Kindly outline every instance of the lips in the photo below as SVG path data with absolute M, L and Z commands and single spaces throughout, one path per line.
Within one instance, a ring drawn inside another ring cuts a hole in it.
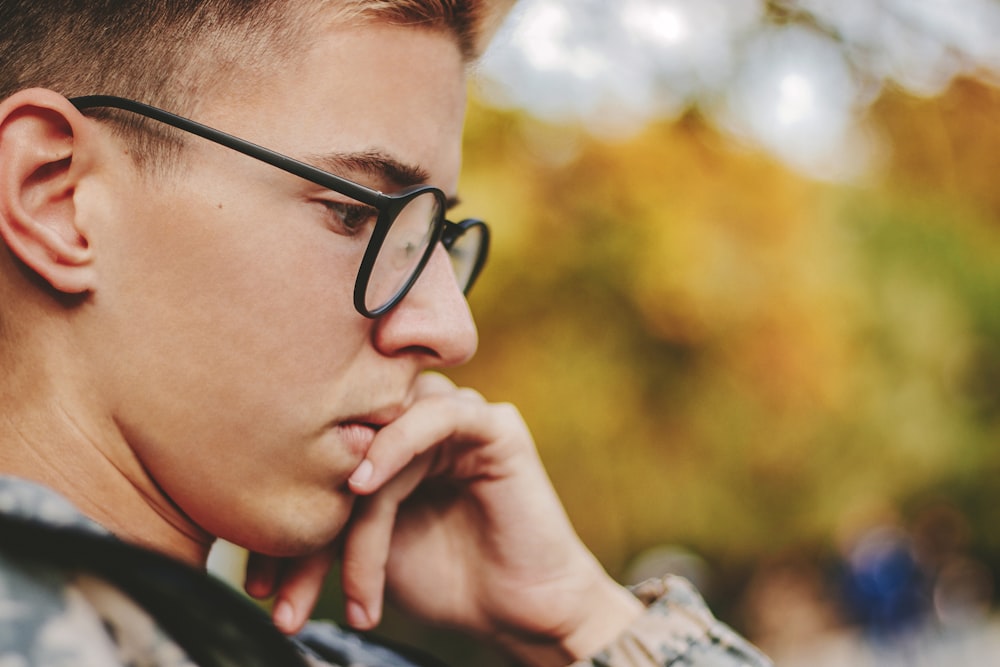
M 345 421 L 338 424 L 335 428 L 340 438 L 351 450 L 357 457 L 363 458 L 372 444 L 374 438 L 381 426 L 364 422 Z
M 396 419 L 403 411 L 402 407 L 392 406 L 367 414 L 349 418 L 336 423 L 334 428 L 339 434 L 341 438 L 352 450 L 357 455 L 363 458 L 370 447 L 376 435 L 382 428 Z
M 338 425 L 356 424 L 361 425 L 378 430 L 394 421 L 405 412 L 405 406 L 401 403 L 395 403 L 362 413 L 358 413 L 342 420 Z

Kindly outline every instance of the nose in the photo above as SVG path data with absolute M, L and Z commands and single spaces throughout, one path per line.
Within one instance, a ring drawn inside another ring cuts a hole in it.
M 373 330 L 374 344 L 381 354 L 388 356 L 411 354 L 419 357 L 424 368 L 440 368 L 458 365 L 472 357 L 478 345 L 478 334 L 467 301 L 456 281 L 446 249 L 438 244 L 421 275 L 406 296 L 397 306 L 377 320 Z

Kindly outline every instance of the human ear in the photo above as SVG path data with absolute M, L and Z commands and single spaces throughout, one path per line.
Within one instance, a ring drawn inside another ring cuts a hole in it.
M 56 290 L 68 294 L 81 294 L 92 289 L 94 276 L 92 249 L 81 226 L 74 196 L 86 168 L 85 151 L 81 149 L 81 132 L 85 135 L 84 118 L 68 100 L 53 91 L 27 88 L 0 102 L 0 235 L 12 253 Z

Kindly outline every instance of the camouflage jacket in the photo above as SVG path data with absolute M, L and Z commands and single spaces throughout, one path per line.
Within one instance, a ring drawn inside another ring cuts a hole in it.
M 85 517 L 55 491 L 26 481 L 0 476 L 0 664 L 4 667 L 254 667 L 258 666 L 369 667 L 434 667 L 436 660 L 399 647 L 391 647 L 328 623 L 310 623 L 298 637 L 290 640 L 276 630 L 265 613 L 219 580 L 158 554 L 125 544 Z M 593 658 L 576 663 L 574 667 L 767 667 L 771 664 L 743 639 L 712 617 L 693 588 L 681 579 L 670 577 L 641 584 L 634 592 L 647 604 L 648 611 L 612 645 Z

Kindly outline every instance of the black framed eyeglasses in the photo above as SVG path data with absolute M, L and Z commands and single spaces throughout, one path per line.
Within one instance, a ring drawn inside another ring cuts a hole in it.
M 77 109 L 112 108 L 129 111 L 214 142 L 376 209 L 377 218 L 359 268 L 354 289 L 354 304 L 359 313 L 368 318 L 380 317 L 398 304 L 416 282 L 439 241 L 447 251 L 459 286 L 466 295 L 484 266 L 489 250 L 489 229 L 482 220 L 467 219 L 457 223 L 446 220 L 447 197 L 440 189 L 427 185 L 418 185 L 393 194 L 387 194 L 351 181 L 227 133 L 141 102 L 110 95 L 89 95 L 69 99 Z

